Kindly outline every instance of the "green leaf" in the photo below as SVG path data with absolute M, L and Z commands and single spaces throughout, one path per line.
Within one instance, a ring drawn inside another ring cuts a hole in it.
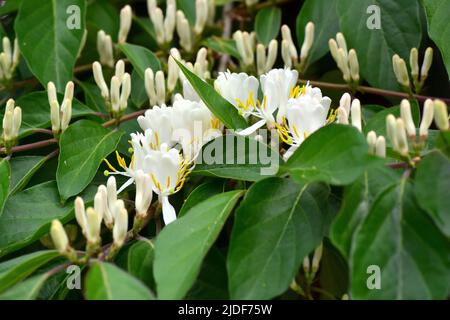
M 315 62 L 324 56 L 329 52 L 328 42 L 330 38 L 334 38 L 339 30 L 339 17 L 337 14 L 337 6 L 338 0 L 306 0 L 302 6 L 296 22 L 297 38 L 300 47 L 303 42 L 305 37 L 305 27 L 308 22 L 312 21 L 315 25 L 314 41 L 309 53 L 308 64 L 309 65 Z
M 154 247 L 154 244 L 149 240 L 139 240 L 131 245 L 128 250 L 127 261 L 127 269 L 130 274 L 134 276 L 141 281 L 151 288 L 155 288 L 155 282 L 153 276 Z
M 131 94 L 131 98 L 132 102 L 136 105 L 136 107 L 140 108 L 146 103 L 148 103 L 149 99 L 146 92 L 145 87 L 145 83 L 144 79 L 140 77 L 140 76 L 136 70 L 133 70 L 131 76 L 131 83 L 132 83 L 131 87 L 132 89 Z
M 432 218 L 435 222 L 437 227 L 448 237 L 450 237 L 450 198 L 448 193 L 450 189 L 450 159 L 438 151 L 434 151 L 423 158 L 419 163 L 416 174 L 415 193 L 420 207 L 426 211 Z
M 50 108 L 46 91 L 41 91 L 39 92 L 33 92 L 22 96 L 16 100 L 16 105 L 22 107 L 22 122 L 19 135 L 19 138 L 22 138 L 33 133 L 36 128 L 46 128 L 51 126 L 50 113 Z M 94 112 L 76 99 L 73 99 L 72 106 L 72 119 L 92 114 Z M 63 95 L 58 95 L 59 100 L 63 101 Z M 0 113 L 0 117 L 3 118 L 3 109 Z
M 232 299 L 270 299 L 284 292 L 289 286 L 298 270 L 302 260 L 308 253 L 319 245 L 326 230 L 329 219 L 328 214 L 327 200 L 330 190 L 322 184 L 306 185 L 300 185 L 288 179 L 274 177 L 257 182 L 248 191 L 244 199 L 236 212 L 229 248 L 227 262 L 230 295 Z
M 165 227 L 158 236 L 155 246 L 155 253 L 154 274 L 157 285 L 158 298 L 163 299 L 180 299 L 184 297 L 193 284 L 200 271 L 201 264 L 208 251 L 217 238 L 226 220 L 239 199 L 243 193 L 242 191 L 231 191 L 211 197 L 207 200 L 200 203 L 191 209 L 182 217 Z
M 365 137 L 356 128 L 346 125 L 331 124 L 324 127 L 314 133 L 303 142 L 297 151 L 290 157 L 285 166 L 295 179 L 302 181 L 321 181 L 336 185 L 345 185 L 354 181 L 363 173 L 366 168 L 379 162 L 376 158 L 368 155 L 368 146 Z
M 0 300 L 34 300 L 38 295 L 40 290 L 48 278 L 48 274 L 43 274 L 36 276 L 34 276 L 24 281 L 17 284 L 11 288 L 0 294 Z
M 10 165 L 8 161 L 4 159 L 1 159 L 0 162 L 0 216 L 1 218 L 4 206 L 4 205 L 8 197 L 10 186 L 11 174 L 11 170 Z
M 189 210 L 199 203 L 207 200 L 211 197 L 218 194 L 224 192 L 224 185 L 222 181 L 213 181 L 211 182 L 203 183 L 192 191 L 186 199 L 178 215 L 179 218 L 186 214 Z
M 237 49 L 235 41 L 230 39 L 225 39 L 215 36 L 213 36 L 202 41 L 203 45 L 216 51 L 220 53 L 228 54 L 229 55 L 237 59 L 241 59 L 240 55 Z
M 61 205 L 56 183 L 55 181 L 52 181 L 34 186 L 9 197 L 5 205 L 3 214 L 0 217 L 0 257 L 19 249 L 35 241 L 48 232 L 50 224 L 53 219 L 59 219 L 66 223 L 73 215 L 73 203 L 70 201 L 66 206 Z M 96 187 L 89 187 L 82 196 L 86 202 L 91 202 L 96 191 Z
M 97 262 L 92 266 L 87 274 L 85 285 L 86 286 L 85 295 L 88 300 L 153 300 L 154 296 L 143 283 L 124 271 L 110 263 L 102 262 Z
M 184 13 L 190 24 L 190 25 L 194 26 L 196 21 L 196 6 L 195 1 L 177 0 L 176 1 L 176 6 L 177 10 L 180 10 Z
M 105 102 L 100 93 L 100 91 L 97 85 L 92 83 L 84 82 L 80 82 L 76 84 L 79 85 L 83 91 L 84 93 L 84 97 L 86 104 L 89 108 L 98 112 L 107 113 L 108 111 Z
M 40 251 L 29 254 L 4 262 L 0 264 L 0 293 L 22 280 L 47 263 L 60 255 L 55 250 L 47 250 L 45 251 Z
M 88 29 L 88 37 L 90 32 L 92 39 L 96 39 L 98 30 L 103 30 L 107 34 L 111 36 L 113 41 L 116 42 L 120 26 L 120 19 L 118 11 L 112 3 L 108 0 L 95 0 L 97 1 L 89 2 L 88 4 L 86 16 L 86 25 Z M 95 47 L 96 43 L 94 41 L 93 46 Z
M 337 3 L 340 20 L 340 28 L 346 38 L 349 49 L 353 48 L 357 51 L 360 67 L 361 76 L 373 86 L 385 89 L 397 90 L 399 86 L 394 75 L 392 63 L 392 55 L 397 54 L 408 62 L 411 48 L 420 46 L 422 38 L 422 28 L 420 16 L 420 6 L 417 0 L 362 0 L 358 1 L 350 0 L 342 0 Z M 380 29 L 367 28 L 369 24 L 377 15 L 371 9 L 375 4 L 379 9 Z
M 85 27 L 85 22 L 86 8 L 84 0 L 28 0 L 22 2 L 15 24 L 15 29 L 19 42 L 21 52 L 33 73 L 39 80 L 44 88 L 50 80 L 54 82 L 59 92 L 63 92 L 67 82 L 73 79 L 73 70 L 81 43 Z M 69 7 L 79 9 L 72 11 L 68 11 Z M 76 19 L 80 25 L 73 26 Z
M 119 46 L 122 51 L 128 58 L 135 69 L 143 80 L 145 76 L 145 69 L 150 68 L 155 72 L 162 69 L 159 61 L 157 57 L 149 50 L 141 46 L 124 43 Z
M 214 115 L 223 122 L 227 128 L 234 129 L 244 129 L 248 126 L 246 120 L 242 117 L 234 106 L 220 95 L 212 86 L 202 80 L 192 72 L 186 68 L 183 64 L 177 61 L 180 68 L 194 89 Z
M 217 138 L 205 145 L 196 160 L 196 166 L 192 173 L 194 175 L 200 175 L 227 178 L 248 181 L 256 181 L 266 177 L 276 174 L 280 165 L 283 161 L 278 153 L 265 144 L 247 137 L 232 135 L 225 135 Z
M 440 131 L 438 136 L 436 137 L 436 141 L 435 143 L 436 147 L 440 149 L 446 156 L 450 158 L 450 132 L 448 131 Z
M 3 4 L 0 8 L 0 16 L 3 16 L 16 11 L 18 10 L 22 2 L 22 0 L 8 0 L 8 1 L 3 3 Z
M 47 158 L 43 156 L 24 156 L 20 157 L 15 157 L 10 160 L 12 176 L 11 174 L 11 180 L 10 195 L 14 194 L 22 190 L 27 184 L 32 177 L 36 172 L 45 162 Z
M 440 50 L 442 55 L 443 60 L 446 67 L 449 78 L 450 80 L 450 44 L 448 39 L 450 39 L 450 27 L 448 21 L 448 12 L 450 12 L 450 2 L 446 0 L 422 0 L 422 2 L 426 12 L 428 24 L 428 32 L 430 37 L 436 44 Z
M 380 166 L 367 170 L 362 177 L 346 188 L 343 197 L 341 208 L 331 227 L 331 238 L 334 244 L 341 252 L 345 257 L 349 257 L 352 247 L 352 241 L 356 231 L 367 216 L 373 202 L 376 197 L 379 193 L 398 181 L 399 173 L 385 166 Z
M 280 30 L 282 13 L 280 8 L 276 7 L 268 7 L 258 11 L 257 15 L 256 15 L 254 28 L 256 33 L 257 40 L 261 43 L 267 46 L 272 39 L 276 39 L 278 35 Z
M 86 120 L 81 120 L 72 125 L 61 135 L 59 160 L 57 172 L 57 182 L 59 192 L 63 200 L 79 193 L 92 181 L 103 159 L 116 149 L 123 132 L 121 131 L 111 131 L 94 122 Z
M 379 195 L 373 205 L 367 218 L 361 226 L 354 240 L 354 248 L 350 261 L 352 298 L 357 299 L 447 299 L 450 286 L 450 242 L 438 230 L 431 219 L 420 208 L 415 199 L 412 187 L 405 177 L 396 184 Z M 369 266 L 377 266 L 380 270 L 380 288 L 371 290 L 368 285 L 375 282 L 368 277 L 376 277 L 378 273 L 368 270 Z

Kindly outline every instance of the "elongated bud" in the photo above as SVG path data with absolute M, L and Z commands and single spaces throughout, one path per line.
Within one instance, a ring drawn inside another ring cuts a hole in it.
M 288 41 L 286 40 L 282 40 L 281 53 L 282 58 L 284 63 L 284 67 L 289 69 L 292 68 L 292 59 L 290 53 L 290 46 Z
M 304 272 L 305 274 L 309 274 L 311 266 L 310 259 L 308 255 L 306 255 L 303 260 L 303 264 L 302 262 Z
M 387 135 L 394 149 L 398 149 L 397 137 L 396 132 L 396 121 L 395 116 L 394 116 L 391 114 L 389 114 L 386 119 L 386 129 Z
M 344 93 L 341 98 L 339 106 L 345 109 L 346 113 L 348 114 L 350 113 L 351 99 L 351 95 L 348 93 Z
M 425 54 L 421 70 L 421 81 L 425 81 L 428 76 L 428 73 L 431 67 L 433 59 L 433 49 L 430 47 L 426 50 Z
M 340 106 L 337 110 L 337 119 L 339 124 L 343 124 L 345 125 L 349 124 L 348 119 L 348 113 L 347 113 L 345 108 L 341 107 Z
M 61 131 L 64 132 L 68 127 L 70 123 L 72 115 L 72 100 L 68 99 L 67 99 L 65 100 L 64 100 L 62 105 L 61 108 Z
M 188 53 L 192 51 L 192 38 L 191 31 L 189 23 L 184 14 L 182 11 L 178 10 L 177 13 L 177 21 L 176 26 L 178 35 L 180 39 L 180 44 L 184 50 L 185 49 Z
M 13 128 L 12 130 L 13 116 L 13 111 L 6 111 L 4 115 L 3 122 L 3 138 L 6 142 L 7 141 L 13 140 L 12 134 Z
M 336 34 L 336 38 L 339 49 L 340 48 L 344 50 L 345 55 L 346 57 L 348 52 L 347 45 L 344 35 L 340 32 Z
M 449 129 L 449 116 L 447 106 L 442 100 L 435 100 L 434 103 L 434 117 L 436 125 L 441 131 L 448 131 Z
M 359 73 L 359 64 L 357 55 L 355 50 L 353 49 L 352 48 L 349 52 L 349 61 L 351 77 L 355 82 L 359 82 L 360 78 Z
M 72 101 L 73 100 L 74 92 L 74 83 L 71 81 L 69 81 L 66 85 L 65 89 L 64 100 L 66 100 L 67 99 Z
M 204 79 L 205 77 L 205 73 L 209 72 L 208 71 L 207 51 L 207 49 L 203 47 L 199 50 L 197 54 L 196 59 L 194 66 L 194 73 L 196 73 L 200 78 Z
M 120 104 L 120 89 L 121 83 L 118 77 L 117 76 L 113 76 L 111 80 L 111 103 L 112 111 L 114 112 L 118 112 L 120 108 L 119 102 Z
M 121 82 L 123 81 L 123 77 L 125 73 L 125 64 L 123 60 L 118 60 L 115 66 L 115 76 L 117 76 Z
M 112 176 L 108 178 L 107 183 L 107 192 L 108 202 L 108 206 L 112 206 L 117 200 L 117 187 L 116 180 L 114 176 Z
M 375 155 L 376 153 L 376 149 L 377 137 L 375 132 L 374 131 L 370 131 L 367 135 L 367 138 L 366 138 L 369 148 L 369 153 Z
M 52 102 L 56 101 L 59 110 L 59 106 L 58 101 L 56 88 L 53 82 L 48 82 L 47 87 L 47 92 L 49 104 L 50 106 L 52 103 Z
M 12 52 L 10 39 L 7 37 L 3 37 L 3 42 L 2 40 L 3 47 L 3 51 L 5 54 L 6 62 L 8 66 L 11 66 L 12 64 Z
M 55 219 L 52 222 L 50 230 L 50 234 L 54 245 L 57 251 L 62 255 L 67 254 L 70 249 L 69 241 L 65 230 L 63 226 L 60 221 Z
M 109 92 L 108 87 L 104 79 L 101 64 L 97 61 L 93 63 L 93 71 L 94 79 L 97 85 L 100 89 L 101 90 L 101 94 L 105 101 L 109 101 Z
M 386 156 L 386 142 L 384 137 L 383 136 L 379 136 L 377 139 L 376 144 L 376 153 L 375 151 L 376 156 L 383 158 L 387 157 Z
M 408 72 L 405 61 L 396 54 L 396 55 L 393 56 L 393 66 L 394 72 L 398 82 L 403 86 L 403 87 L 408 88 L 410 87 L 410 83 L 409 79 Z
M 153 106 L 157 104 L 157 98 L 155 88 L 155 83 L 154 74 L 151 68 L 147 68 L 145 71 L 145 86 L 146 92 L 150 102 L 150 106 Z
M 160 8 L 156 7 L 151 13 L 150 17 L 152 21 L 154 28 L 156 36 L 156 41 L 157 39 L 158 44 L 163 44 L 165 41 L 164 19 L 162 10 Z
M 337 63 L 339 59 L 339 54 L 338 50 L 339 50 L 337 43 L 335 39 L 330 39 L 328 43 L 329 45 L 330 52 L 333 58 Z
M 127 42 L 126 41 L 131 27 L 132 19 L 132 11 L 131 6 L 127 5 L 121 9 L 120 14 L 120 26 L 118 38 L 118 42 L 119 44 Z
M 197 35 L 201 34 L 206 24 L 206 23 L 208 16 L 208 5 L 206 0 L 196 0 L 196 20 L 194 30 Z
M 96 197 L 94 200 L 94 210 L 100 214 L 101 211 L 101 213 L 106 226 L 109 228 L 112 228 L 113 222 L 113 216 L 111 211 L 109 207 L 110 207 L 109 201 L 108 198 L 108 191 L 106 186 L 102 185 L 100 185 L 97 190 Z M 114 202 L 117 200 L 113 200 Z
M 401 117 L 403 119 L 407 133 L 410 138 L 414 139 L 416 135 L 416 130 L 414 122 L 412 116 L 411 111 L 411 107 L 409 102 L 406 98 L 401 101 L 400 107 Z
M 257 71 L 259 75 L 264 74 L 266 71 L 265 66 L 266 68 L 266 50 L 264 45 L 262 44 L 258 44 L 256 48 L 256 59 Z
M 87 224 L 86 218 L 85 207 L 83 199 L 81 197 L 77 197 L 75 200 L 74 205 L 75 216 L 77 221 L 83 232 L 83 234 L 86 234 L 86 230 Z
M 156 94 L 157 100 L 160 105 L 165 103 L 166 92 L 165 89 L 165 77 L 163 72 L 161 71 L 157 71 L 155 77 L 156 90 Z
M 21 125 L 22 119 L 22 112 L 21 108 L 17 106 L 17 107 L 14 108 L 13 118 L 12 129 L 12 138 L 13 140 L 17 139 Z
M 243 63 L 246 65 L 249 65 L 249 63 L 243 37 L 243 33 L 239 30 L 233 34 L 233 39 L 235 40 L 237 49 L 239 53 Z
M 176 5 L 174 1 L 167 3 L 166 14 L 166 16 L 164 22 L 165 40 L 166 44 L 172 41 L 175 28 L 176 24 Z
M 151 203 L 152 199 L 152 181 L 150 175 L 144 174 L 142 170 L 138 170 L 136 174 L 135 180 L 136 184 L 136 191 L 135 204 L 137 215 L 142 218 L 146 217 L 148 209 Z
M 312 272 L 315 273 L 318 271 L 320 262 L 322 257 L 323 249 L 323 244 L 319 244 L 321 245 L 319 247 L 315 249 L 313 256 L 312 263 Z
M 400 154 L 405 156 L 408 155 L 409 150 L 408 149 L 408 142 L 407 140 L 405 126 L 403 120 L 399 117 L 396 121 L 396 133 L 398 148 L 398 150 L 397 150 Z
M 277 58 L 278 48 L 278 41 L 274 39 L 272 40 L 271 40 L 268 47 L 268 51 L 265 68 L 265 72 L 267 72 L 272 69 L 275 63 Z
M 100 239 L 100 231 L 101 221 L 102 221 L 99 215 L 92 207 L 90 207 L 86 209 L 86 213 L 87 229 L 86 235 L 88 242 L 93 243 L 98 243 Z
M 410 52 L 410 60 L 411 76 L 412 76 L 414 80 L 418 80 L 419 76 L 419 67 L 418 56 L 418 52 L 417 48 L 412 48 Z
M 13 68 L 17 67 L 19 63 L 20 55 L 20 50 L 19 45 L 17 37 L 14 41 L 13 59 Z
M 121 93 L 120 98 L 120 111 L 124 111 L 127 107 L 128 103 L 128 99 L 131 93 L 131 78 L 129 74 L 127 73 L 126 72 L 123 76 Z
M 343 49 L 341 48 L 339 48 L 338 53 L 338 68 L 340 65 L 341 72 L 342 70 L 344 80 L 348 83 L 351 79 L 350 70 L 349 68 L 347 59 L 348 59 L 347 55 Z
M 305 28 L 305 38 L 303 44 L 301 48 L 301 52 L 300 56 L 301 60 L 305 60 L 308 56 L 310 50 L 313 44 L 314 40 L 314 32 L 315 26 L 313 22 L 308 22 Z
M 110 67 L 114 67 L 113 46 L 111 36 L 107 35 L 103 30 L 99 30 L 97 34 L 97 50 L 99 54 L 101 63 Z
M 127 233 L 128 229 L 128 214 L 125 208 L 121 208 L 118 212 L 117 217 L 116 215 L 113 231 L 113 239 L 114 243 L 117 247 L 121 247 L 123 245 L 126 238 Z
M 168 61 L 168 69 L 167 88 L 170 93 L 171 91 L 172 93 L 175 88 L 179 77 L 179 72 L 180 72 L 179 68 L 176 62 L 172 56 L 169 56 Z
M 53 100 L 50 104 L 50 111 L 52 128 L 52 132 L 55 134 L 59 133 L 60 129 L 60 111 L 58 103 L 56 100 Z
M 352 126 L 356 127 L 359 131 L 362 131 L 362 124 L 361 109 L 361 105 L 359 99 L 354 99 L 351 105 L 351 116 Z
M 432 100 L 431 99 L 427 99 L 424 104 L 422 119 L 419 130 L 420 138 L 423 143 L 424 139 L 428 136 L 428 130 L 432 123 L 434 115 L 434 104 Z
M 288 41 L 289 44 L 290 54 L 295 64 L 298 60 L 298 53 L 295 45 L 292 39 L 291 31 L 289 27 L 287 25 L 283 25 L 281 28 L 282 35 L 282 39 Z

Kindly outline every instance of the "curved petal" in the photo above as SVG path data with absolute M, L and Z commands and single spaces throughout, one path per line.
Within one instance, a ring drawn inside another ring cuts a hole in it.
M 162 210 L 163 218 L 165 225 L 167 225 L 176 220 L 176 213 L 174 207 L 169 203 L 168 196 L 163 196 L 162 199 Z
M 117 192 L 119 194 L 125 189 L 129 186 L 134 182 L 134 178 L 131 178 L 129 179 L 121 186 Z
M 262 119 L 251 126 L 243 130 L 236 132 L 239 135 L 245 136 L 249 135 L 253 133 L 260 128 L 266 124 L 266 120 L 264 119 Z

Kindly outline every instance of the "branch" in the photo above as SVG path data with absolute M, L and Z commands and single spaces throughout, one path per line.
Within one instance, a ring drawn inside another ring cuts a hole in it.
M 116 124 L 120 124 L 120 123 L 128 121 L 136 118 L 144 114 L 146 110 L 140 110 L 126 115 L 120 118 L 119 120 L 115 119 L 110 120 L 104 123 L 103 122 L 103 127 L 107 128 Z
M 54 144 L 58 142 L 56 139 L 52 138 L 52 139 L 45 140 L 37 142 L 24 145 L 16 146 L 11 148 L 12 153 L 28 151 L 31 150 L 45 147 Z M 6 153 L 6 149 L 3 147 L 4 148 L 0 148 L 0 153 Z

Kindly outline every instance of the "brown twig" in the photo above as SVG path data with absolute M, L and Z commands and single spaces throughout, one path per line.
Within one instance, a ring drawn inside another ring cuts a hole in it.
M 103 122 L 103 127 L 107 128 L 108 127 L 124 122 L 134 119 L 144 114 L 145 110 L 140 110 L 126 115 L 120 118 L 119 120 L 115 119 L 110 120 L 104 123 Z
M 45 147 L 54 144 L 58 142 L 57 140 L 53 138 L 54 139 L 50 139 L 37 142 L 24 145 L 16 146 L 11 148 L 11 151 L 14 153 L 18 152 L 22 152 L 31 150 Z M 0 148 L 0 153 L 5 153 L 7 149 L 3 148 Z

